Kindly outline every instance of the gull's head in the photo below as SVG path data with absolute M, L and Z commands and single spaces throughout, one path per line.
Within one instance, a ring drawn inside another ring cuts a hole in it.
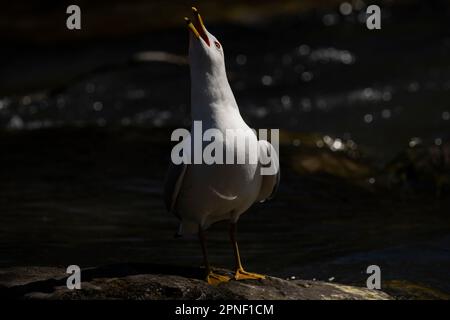
M 221 43 L 210 33 L 209 33 L 204 24 L 202 17 L 196 8 L 192 6 L 193 20 L 186 17 L 185 18 L 189 32 L 189 63 L 192 68 L 206 72 L 210 72 L 214 73 L 218 71 L 225 71 L 224 54 Z

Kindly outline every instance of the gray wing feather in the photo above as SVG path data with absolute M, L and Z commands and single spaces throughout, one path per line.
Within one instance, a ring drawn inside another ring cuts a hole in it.
M 177 165 L 170 162 L 170 165 L 166 177 L 164 185 L 164 199 L 167 210 L 172 213 L 179 217 L 175 209 L 176 205 L 177 198 L 179 194 L 187 168 L 187 164 L 181 164 Z
M 270 200 L 274 197 L 278 190 L 280 182 L 280 168 L 278 168 L 278 171 L 275 177 L 275 185 L 274 185 L 271 193 L 267 199 L 265 201 Z
M 269 142 L 262 140 L 258 142 L 260 142 L 260 151 L 267 153 L 271 160 L 271 164 L 273 164 L 277 170 L 275 174 L 271 175 L 262 175 L 262 182 L 258 199 L 259 202 L 262 202 L 270 200 L 274 197 L 279 187 L 280 181 L 280 171 L 279 159 L 275 149 Z

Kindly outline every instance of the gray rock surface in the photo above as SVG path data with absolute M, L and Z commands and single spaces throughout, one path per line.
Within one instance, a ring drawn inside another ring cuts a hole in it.
M 143 300 L 164 299 L 193 299 L 197 300 L 212 299 L 233 299 L 242 300 L 253 299 L 264 300 L 268 299 L 281 300 L 303 299 L 326 300 L 392 299 L 389 295 L 380 291 L 334 283 L 303 280 L 285 280 L 273 277 L 268 277 L 264 280 L 231 281 L 215 286 L 208 285 L 202 278 L 202 269 L 168 266 L 138 265 L 127 264 L 83 269 L 81 274 L 82 286 L 81 290 L 69 290 L 66 286 L 67 275 L 64 268 L 32 267 L 19 267 L 4 269 L 0 269 L 0 297 L 22 299 L 124 299 Z M 231 271 L 220 269 L 219 272 L 231 275 Z

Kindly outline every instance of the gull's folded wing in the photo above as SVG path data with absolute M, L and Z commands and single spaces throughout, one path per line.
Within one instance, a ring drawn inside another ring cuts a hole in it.
M 262 175 L 262 182 L 259 195 L 257 201 L 262 202 L 272 199 L 276 193 L 279 186 L 280 180 L 280 170 L 279 159 L 276 151 L 274 147 L 268 142 L 264 140 L 259 140 L 259 147 L 260 157 L 262 153 L 271 160 L 269 164 L 264 167 L 273 167 L 274 174 L 268 175 Z
M 170 164 L 165 181 L 164 186 L 164 199 L 167 210 L 172 213 L 179 217 L 179 216 L 175 209 L 177 198 L 183 183 L 183 181 L 187 168 L 187 164 L 182 164 L 176 165 L 170 162 Z

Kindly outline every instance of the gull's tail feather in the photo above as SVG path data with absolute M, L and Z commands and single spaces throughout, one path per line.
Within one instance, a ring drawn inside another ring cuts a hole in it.
M 178 229 L 174 236 L 174 238 L 189 238 L 198 233 L 198 231 L 199 227 L 197 223 L 188 221 L 181 221 L 179 225 Z

